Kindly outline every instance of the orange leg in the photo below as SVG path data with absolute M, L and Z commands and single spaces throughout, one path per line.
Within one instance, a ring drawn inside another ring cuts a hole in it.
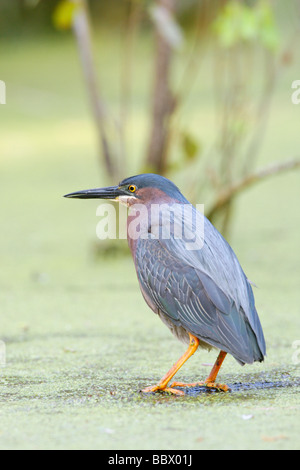
M 166 388 L 169 382 L 182 366 L 195 352 L 199 345 L 199 341 L 196 337 L 189 333 L 190 341 L 189 346 L 187 350 L 183 355 L 172 367 L 167 373 L 160 381 L 157 385 L 151 386 L 144 389 L 141 391 L 146 393 L 160 391 L 165 391 L 170 392 L 177 395 L 184 395 L 183 391 L 171 388 Z
M 176 382 L 172 383 L 170 387 L 186 387 L 205 386 L 210 388 L 214 388 L 225 392 L 230 391 L 229 387 L 225 384 L 222 384 L 216 383 L 216 379 L 223 362 L 227 354 L 226 352 L 222 351 L 220 351 L 220 353 L 217 359 L 213 368 L 205 382 L 199 382 L 187 384 L 186 383 Z

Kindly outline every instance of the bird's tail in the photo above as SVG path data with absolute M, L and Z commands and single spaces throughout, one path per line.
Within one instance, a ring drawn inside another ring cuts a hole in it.
M 256 336 L 249 323 L 247 321 L 246 325 L 247 333 L 248 333 L 249 341 L 251 345 L 252 353 L 252 361 L 250 362 L 262 362 L 264 361 L 264 357 L 266 353 L 265 348 L 261 348 L 259 344 L 258 338 Z

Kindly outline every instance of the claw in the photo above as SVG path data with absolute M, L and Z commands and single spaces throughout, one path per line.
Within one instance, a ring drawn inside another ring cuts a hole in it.
M 173 382 L 170 386 L 170 388 L 177 387 L 196 387 L 196 386 L 212 388 L 215 389 L 219 391 L 226 392 L 231 391 L 231 389 L 225 384 L 216 383 L 212 382 L 205 382 L 187 383 L 177 382 Z
M 207 383 L 205 384 L 207 387 L 214 388 L 219 391 L 225 392 L 229 392 L 232 390 L 225 384 L 215 383 L 211 382 L 213 383 Z
M 146 387 L 146 388 L 141 390 L 141 392 L 146 393 L 164 392 L 168 392 L 174 394 L 174 395 L 183 396 L 185 395 L 184 391 L 179 390 L 169 387 L 165 387 L 165 388 L 158 385 L 153 385 L 155 386 Z
M 161 380 L 159 383 L 153 386 L 146 387 L 145 389 L 141 390 L 143 393 L 166 392 L 171 393 L 175 395 L 181 396 L 185 395 L 184 390 L 179 390 L 173 387 L 192 387 L 199 386 L 206 387 L 214 389 L 221 391 L 226 392 L 230 391 L 229 387 L 225 384 L 220 384 L 215 382 L 217 375 L 222 364 L 225 358 L 227 353 L 221 350 L 213 369 L 207 379 L 203 382 L 197 383 L 192 383 L 188 384 L 179 382 L 173 382 L 171 386 L 167 387 L 170 381 L 189 357 L 191 357 L 197 349 L 199 345 L 199 339 L 195 337 L 189 333 L 190 341 L 189 348 L 185 353 L 173 366 Z

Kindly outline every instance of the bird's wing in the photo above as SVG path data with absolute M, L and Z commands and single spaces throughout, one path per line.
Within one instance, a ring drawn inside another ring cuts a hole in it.
M 180 325 L 210 344 L 231 353 L 236 359 L 243 363 L 258 360 L 262 360 L 265 353 L 263 334 L 255 307 L 252 289 L 245 276 L 231 248 L 212 225 L 201 215 L 203 219 L 204 235 L 195 224 L 195 220 L 186 214 L 184 218 L 185 239 L 172 236 L 164 238 L 161 233 L 157 232 L 161 222 L 156 226 L 152 223 L 151 232 L 148 238 L 140 239 L 137 244 L 136 261 L 138 277 L 144 294 L 151 299 L 155 306 L 167 315 L 175 324 Z M 175 225 L 183 222 L 179 212 L 173 216 L 173 236 Z M 195 235 L 193 244 L 191 242 L 193 233 Z M 159 220 L 165 220 L 164 216 Z

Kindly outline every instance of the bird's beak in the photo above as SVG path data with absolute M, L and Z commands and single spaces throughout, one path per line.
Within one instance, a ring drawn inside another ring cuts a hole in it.
M 64 197 L 70 198 L 93 199 L 103 199 L 118 200 L 118 197 L 124 195 L 124 191 L 117 186 L 110 186 L 112 187 L 99 188 L 79 191 L 65 195 Z

